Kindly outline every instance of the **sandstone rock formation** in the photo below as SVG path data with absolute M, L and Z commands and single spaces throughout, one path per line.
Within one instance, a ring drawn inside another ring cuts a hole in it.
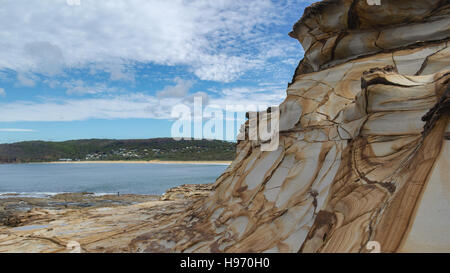
M 130 252 L 130 242 L 149 230 L 164 230 L 165 226 L 171 226 L 192 204 L 195 200 L 206 197 L 210 191 L 210 185 L 183 185 L 169 190 L 160 200 L 155 196 L 121 195 L 91 196 L 84 194 L 62 194 L 48 198 L 27 198 L 13 197 L 5 199 L 0 199 L 0 253 L 9 252 L 18 253 L 91 252 Z M 5 203 L 11 205 L 24 205 L 33 207 L 27 212 L 11 209 L 2 212 L 2 207 Z M 157 252 L 168 252 L 175 243 L 171 242 L 164 247 L 159 246 Z M 59 205 L 67 200 L 71 205 Z M 159 244 L 165 244 L 161 240 Z
M 265 152 L 260 149 L 261 142 L 248 140 L 239 142 L 237 158 L 214 185 L 214 191 L 207 199 L 199 201 L 174 224 L 163 232 L 152 230 L 134 240 L 130 246 L 133 251 L 157 251 L 170 245 L 171 251 L 182 252 L 367 252 L 367 242 L 378 241 L 382 252 L 450 251 L 450 223 L 449 136 L 450 132 L 449 111 L 450 50 L 448 44 L 450 33 L 450 3 L 445 0 L 382 0 L 380 6 L 371 6 L 364 0 L 328 0 L 311 5 L 289 35 L 299 40 L 306 51 L 287 90 L 287 97 L 280 107 L 280 146 L 275 151 Z
M 0 230 L 0 251 L 10 251 L 14 244 L 16 251 L 64 251 L 68 239 L 77 239 L 84 251 L 101 252 L 111 251 L 154 252 L 368 252 L 367 243 L 374 241 L 379 243 L 382 252 L 450 252 L 450 181 L 449 177 L 450 139 L 450 49 L 448 45 L 450 34 L 450 4 L 448 0 L 382 0 L 380 5 L 368 5 L 367 0 L 325 0 L 309 7 L 289 35 L 302 43 L 305 53 L 287 90 L 287 97 L 280 107 L 280 145 L 275 151 L 261 151 L 261 141 L 239 141 L 236 159 L 214 185 L 209 196 L 188 201 L 160 201 L 119 208 L 112 212 L 96 209 L 79 212 L 49 212 L 54 220 L 44 231 Z M 168 192 L 162 199 L 171 199 L 181 196 L 199 196 L 191 193 L 189 186 Z M 198 194 L 203 195 L 209 190 L 204 187 Z M 242 131 L 248 131 L 248 121 Z
M 177 200 L 182 199 L 190 199 L 201 198 L 206 196 L 210 193 L 212 189 L 212 185 L 210 184 L 195 184 L 191 185 L 188 184 L 184 185 L 180 185 L 182 186 L 172 188 L 166 191 L 160 198 L 161 201 Z

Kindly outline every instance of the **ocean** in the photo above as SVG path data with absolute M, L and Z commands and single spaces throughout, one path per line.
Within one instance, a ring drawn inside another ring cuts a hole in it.
M 4 198 L 11 193 L 26 197 L 43 197 L 59 193 L 72 192 L 88 192 L 100 195 L 107 194 L 133 194 L 160 195 L 170 188 L 184 184 L 200 184 L 213 183 L 225 171 L 228 166 L 224 165 L 167 164 L 109 163 L 81 164 L 0 164 L 0 198 Z

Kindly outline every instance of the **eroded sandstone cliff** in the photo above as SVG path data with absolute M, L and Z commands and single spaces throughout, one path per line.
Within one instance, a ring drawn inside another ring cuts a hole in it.
M 450 4 L 448 0 L 382 0 L 380 5 L 368 5 L 367 0 L 326 0 L 308 7 L 290 35 L 301 42 L 306 54 L 287 89 L 287 97 L 280 107 L 280 145 L 275 151 L 262 151 L 260 142 L 247 140 L 239 142 L 236 159 L 213 186 L 213 191 L 207 196 L 188 201 L 163 201 L 120 208 L 116 211 L 88 210 L 81 212 L 45 212 L 54 219 L 45 230 L 7 230 L 0 237 L 0 250 L 39 251 L 66 251 L 67 240 L 77 240 L 85 252 L 121 251 L 144 252 L 368 252 L 368 242 L 378 242 L 382 252 L 410 252 L 437 251 L 450 252 L 450 192 L 449 165 L 450 151 L 450 91 L 449 87 L 450 71 Z M 193 195 L 189 187 L 168 191 L 164 199 L 171 200 L 183 196 L 197 197 L 206 194 L 209 189 L 203 188 Z M 83 214 L 76 221 L 70 213 Z M 242 131 L 248 131 L 248 121 Z
M 440 0 L 382 0 L 380 5 L 370 5 L 364 0 L 330 0 L 317 3 L 308 8 L 289 36 L 300 40 L 306 55 L 299 64 L 285 100 L 280 106 L 280 145 L 277 150 L 269 152 L 261 151 L 259 142 L 246 140 L 239 143 L 237 157 L 233 163 L 214 185 L 214 192 L 206 199 L 197 202 L 189 212 L 163 231 L 153 230 L 133 240 L 130 246 L 133 251 L 157 251 L 161 248 L 184 252 L 367 252 L 367 243 L 374 240 L 380 244 L 382 252 L 423 251 L 450 251 L 450 194 L 449 165 L 450 55 L 448 44 L 450 33 L 450 2 Z

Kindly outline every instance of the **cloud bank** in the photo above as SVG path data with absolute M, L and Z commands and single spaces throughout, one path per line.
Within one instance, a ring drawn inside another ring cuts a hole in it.
M 44 0 L 40 1 L 18 0 L 7 0 L 2 2 L 0 13 L 0 70 L 10 69 L 17 72 L 17 79 L 23 86 L 34 86 L 33 74 L 52 76 L 62 74 L 65 70 L 90 67 L 94 69 L 102 67 L 110 73 L 112 80 L 133 80 L 133 74 L 127 69 L 137 63 L 151 63 L 163 65 L 187 65 L 200 80 L 227 82 L 235 80 L 246 71 L 263 65 L 267 59 L 284 55 L 291 50 L 299 50 L 289 45 L 281 45 L 277 36 L 267 34 L 267 28 L 282 23 L 283 11 L 292 11 L 293 2 L 304 1 L 287 1 L 273 2 L 269 0 L 239 1 L 213 0 L 119 0 L 110 1 L 81 0 L 81 5 L 68 5 L 66 0 Z
M 122 95 L 113 95 L 97 98 L 89 98 L 75 99 L 71 98 L 61 99 L 45 99 L 41 101 L 19 101 L 7 103 L 0 103 L 0 122 L 15 122 L 19 121 L 32 122 L 65 121 L 77 121 L 93 119 L 126 119 L 130 118 L 155 119 L 172 119 L 171 114 L 172 108 L 176 105 L 182 104 L 192 108 L 194 101 L 194 97 L 202 97 L 203 101 L 203 106 L 212 105 L 225 109 L 227 106 L 240 105 L 263 105 L 270 106 L 277 105 L 281 102 L 285 95 L 285 90 L 283 85 L 276 88 L 273 86 L 265 87 L 254 87 L 221 90 L 212 96 L 204 92 L 196 92 L 192 94 L 187 93 L 185 96 L 172 96 L 159 97 L 141 93 L 137 93 Z M 181 81 L 173 88 L 177 90 L 179 84 L 186 84 Z M 168 93 L 168 88 L 160 92 Z M 169 91 L 177 93 L 179 91 Z

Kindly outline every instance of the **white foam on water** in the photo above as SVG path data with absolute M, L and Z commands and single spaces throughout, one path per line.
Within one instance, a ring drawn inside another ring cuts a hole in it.
M 61 193 L 47 192 L 0 192 L 0 199 L 13 198 L 50 198 L 50 197 Z

